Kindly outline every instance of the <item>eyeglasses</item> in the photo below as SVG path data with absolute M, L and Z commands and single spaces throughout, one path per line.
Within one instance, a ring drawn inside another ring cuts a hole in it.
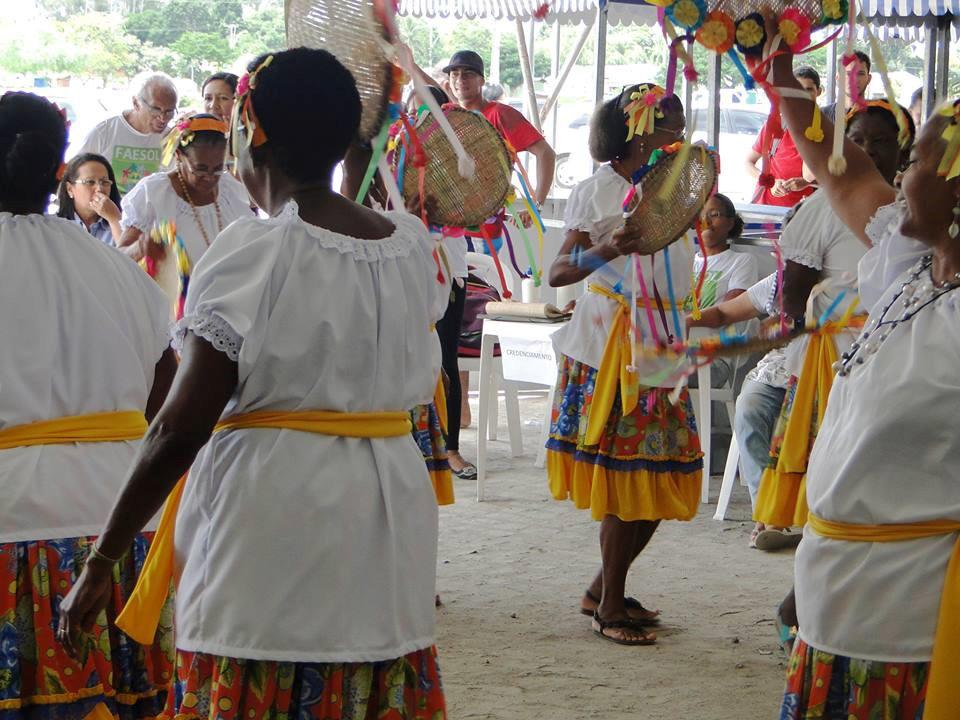
M 166 109 L 150 104 L 145 97 L 140 96 L 139 99 L 148 110 L 152 117 L 172 119 L 176 112 L 176 108 L 170 109 Z
M 109 190 L 113 184 L 111 180 L 104 178 L 99 179 L 89 178 L 79 179 L 72 181 L 72 184 L 87 187 L 91 187 L 98 186 L 103 189 Z
M 218 178 L 224 174 L 226 170 L 222 167 L 214 170 L 195 170 L 188 160 L 184 159 L 183 164 L 190 173 L 198 177 Z

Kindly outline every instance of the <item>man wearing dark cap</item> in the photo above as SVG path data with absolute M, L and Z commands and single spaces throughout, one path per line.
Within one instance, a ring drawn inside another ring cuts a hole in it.
M 539 207 L 547 198 L 553 182 L 556 157 L 555 152 L 539 131 L 517 110 L 507 104 L 485 101 L 482 93 L 485 82 L 485 72 L 483 60 L 475 51 L 462 50 L 453 54 L 449 62 L 442 70 L 448 77 L 449 87 L 457 106 L 482 113 L 516 152 L 528 152 L 535 156 L 537 161 L 537 176 L 536 187 L 530 189 Z M 419 68 L 422 79 L 430 84 L 437 85 L 436 81 Z

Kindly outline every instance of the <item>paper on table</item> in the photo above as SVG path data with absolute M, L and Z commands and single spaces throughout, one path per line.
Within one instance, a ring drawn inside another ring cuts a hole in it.
M 536 320 L 536 319 L 559 320 L 569 317 L 571 313 L 565 313 L 554 305 L 549 303 L 488 302 L 484 310 L 488 316 L 508 317 L 512 318 Z

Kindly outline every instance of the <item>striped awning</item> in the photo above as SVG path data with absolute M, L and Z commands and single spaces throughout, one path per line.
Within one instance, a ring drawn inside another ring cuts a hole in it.
M 498 20 L 528 20 L 536 15 L 545 4 L 548 8 L 543 20 L 547 22 L 560 22 L 566 24 L 578 24 L 586 22 L 595 17 L 599 0 L 502 0 L 400 0 L 398 11 L 402 16 L 466 19 L 488 18 Z M 652 25 L 657 23 L 656 7 L 643 0 L 607 0 L 609 24 L 641 24 Z

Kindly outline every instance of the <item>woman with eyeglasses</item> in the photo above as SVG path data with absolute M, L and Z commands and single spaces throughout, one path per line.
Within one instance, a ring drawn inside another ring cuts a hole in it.
M 164 269 L 174 265 L 180 281 L 176 290 L 161 282 L 178 316 L 190 273 L 220 232 L 235 220 L 252 215 L 249 198 L 241 183 L 225 172 L 226 124 L 212 115 L 200 114 L 182 120 L 172 131 L 167 143 L 165 155 L 176 159 L 172 170 L 145 178 L 123 199 L 123 233 L 119 244 L 135 261 L 149 258 L 148 271 L 153 264 L 162 276 Z
M 116 246 L 121 236 L 121 199 L 112 168 L 105 157 L 92 153 L 85 153 L 74 158 L 67 166 L 57 192 L 58 216 L 72 221 L 109 246 Z

